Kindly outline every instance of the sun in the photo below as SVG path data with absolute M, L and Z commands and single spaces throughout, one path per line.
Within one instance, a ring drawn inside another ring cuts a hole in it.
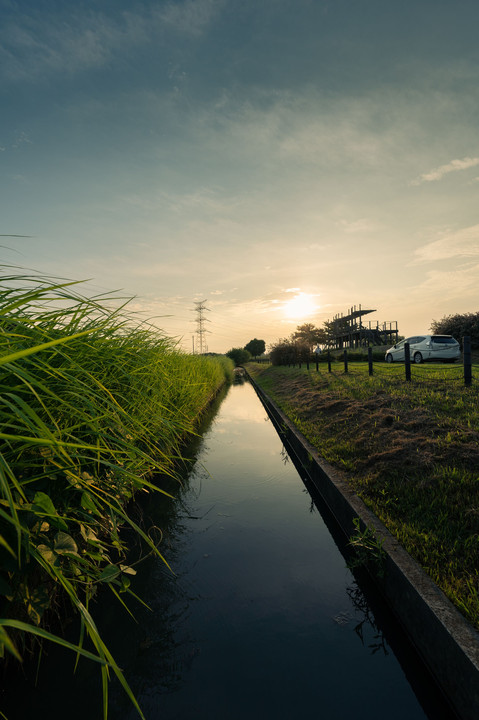
M 306 293 L 300 292 L 287 302 L 285 304 L 283 309 L 286 317 L 293 320 L 298 320 L 306 318 L 313 314 L 317 309 L 313 296 Z

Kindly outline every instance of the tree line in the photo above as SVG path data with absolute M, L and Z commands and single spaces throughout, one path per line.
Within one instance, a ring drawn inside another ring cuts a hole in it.
M 254 338 L 242 348 L 233 348 L 226 353 L 226 356 L 232 359 L 236 366 L 242 365 L 253 358 L 257 358 L 265 352 L 266 345 L 264 340 Z
M 296 330 L 288 337 L 279 339 L 270 346 L 270 359 L 273 364 L 281 364 L 289 362 L 293 357 L 297 360 L 306 361 L 310 356 L 315 346 L 327 347 L 330 342 L 333 323 L 325 322 L 323 327 L 318 327 L 311 323 L 307 323 L 297 326 Z M 461 342 L 464 336 L 470 336 L 472 349 L 479 349 L 479 312 L 469 312 L 469 313 L 449 315 L 431 322 L 430 330 L 433 334 L 446 335 L 451 335 Z M 265 352 L 265 341 L 255 338 L 242 348 L 233 348 L 225 354 L 234 361 L 236 365 L 240 365 L 260 356 Z

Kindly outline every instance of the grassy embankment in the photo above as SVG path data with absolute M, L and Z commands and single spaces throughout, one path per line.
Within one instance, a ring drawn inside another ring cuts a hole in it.
M 107 712 L 107 685 L 110 671 L 115 673 L 136 706 L 136 701 L 98 632 L 91 613 L 92 599 L 101 585 L 123 603 L 134 569 L 126 565 L 126 548 L 120 529 L 128 525 L 149 544 L 151 551 L 161 556 L 160 549 L 127 513 L 128 503 L 137 492 L 164 492 L 152 482 L 153 473 L 173 475 L 182 444 L 194 432 L 199 415 L 226 380 L 232 377 L 232 363 L 226 358 L 213 359 L 181 354 L 173 341 L 151 326 L 134 319 L 115 298 L 88 299 L 79 295 L 71 284 L 54 284 L 51 280 L 4 273 L 0 286 L 0 615 L 0 650 L 5 659 L 31 653 L 42 637 L 66 645 L 60 637 L 49 630 L 64 613 L 80 616 L 81 632 L 74 650 L 100 663 L 104 690 L 104 717 Z
M 479 366 L 473 366 L 473 385 L 469 388 L 464 387 L 461 365 L 432 365 L 412 366 L 412 382 L 404 381 L 404 365 L 375 365 L 374 375 L 369 378 L 367 364 L 351 362 L 347 375 L 340 363 L 333 364 L 331 374 L 324 363 L 317 369 L 274 367 L 251 363 L 246 366 L 257 382 L 276 402 L 326 460 L 342 470 L 353 488 L 475 627 L 479 629 L 479 386 Z

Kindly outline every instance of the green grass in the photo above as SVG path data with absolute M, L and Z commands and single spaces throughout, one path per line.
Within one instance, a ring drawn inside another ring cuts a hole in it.
M 346 375 L 340 365 L 335 365 L 332 374 L 322 365 L 319 370 L 255 365 L 251 363 L 248 368 L 262 388 L 276 401 L 327 461 L 344 471 L 349 483 L 476 628 L 479 628 L 479 367 L 473 365 L 473 385 L 468 388 L 464 386 L 461 365 L 424 365 L 412 367 L 412 382 L 404 380 L 404 365 L 376 366 L 373 377 L 369 377 L 367 365 L 352 362 Z
M 207 358 L 182 354 L 172 339 L 128 312 L 126 304 L 116 297 L 86 298 L 77 292 L 75 284 L 58 282 L 5 267 L 0 286 L 0 580 L 0 651 L 18 659 L 32 646 L 30 638 L 39 637 L 66 645 L 64 640 L 48 630 L 57 613 L 57 604 L 67 598 L 71 611 L 80 617 L 81 630 L 75 651 L 95 658 L 102 670 L 105 718 L 108 711 L 108 679 L 113 671 L 142 715 L 123 675 L 100 637 L 91 613 L 92 600 L 101 585 L 123 604 L 134 569 L 128 566 L 121 528 L 129 526 L 148 543 L 151 551 L 161 557 L 161 550 L 127 513 L 128 502 L 139 492 L 165 492 L 152 482 L 155 473 L 173 477 L 184 440 L 196 430 L 198 417 L 227 378 L 232 378 L 232 363 L 225 358 Z

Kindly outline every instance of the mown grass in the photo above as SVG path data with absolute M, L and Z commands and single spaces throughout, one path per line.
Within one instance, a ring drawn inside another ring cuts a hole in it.
M 123 604 L 135 569 L 127 565 L 122 528 L 129 525 L 161 558 L 161 549 L 128 514 L 128 502 L 139 492 L 165 492 L 151 482 L 154 473 L 173 476 L 182 444 L 195 430 L 199 415 L 233 371 L 230 360 L 185 355 L 177 349 L 175 342 L 147 323 L 140 322 L 117 297 L 84 298 L 72 283 L 62 283 L 4 267 L 0 285 L 0 551 L 0 651 L 18 659 L 32 649 L 31 637 L 46 639 L 68 646 L 100 664 L 103 682 L 104 718 L 108 712 L 108 680 L 112 670 L 142 715 L 122 674 L 98 633 L 91 611 L 92 599 L 101 585 Z M 51 631 L 60 606 L 67 600 L 70 612 L 79 615 L 81 628 L 78 644 L 72 646 Z
M 248 370 L 265 391 L 276 401 L 326 460 L 343 470 L 351 485 L 475 627 L 479 629 L 479 401 L 479 366 L 473 366 L 473 385 L 468 388 L 464 386 L 461 366 L 435 365 L 412 367 L 412 382 L 404 380 L 404 366 L 376 366 L 371 378 L 366 364 L 352 363 L 346 375 L 339 363 L 330 374 L 324 365 L 320 370 L 265 366 L 249 364 Z

